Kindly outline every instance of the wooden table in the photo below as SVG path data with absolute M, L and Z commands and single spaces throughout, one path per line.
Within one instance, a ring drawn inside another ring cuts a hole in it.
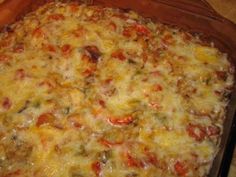
M 236 22 L 236 0 L 207 0 L 213 7 L 216 10 L 222 15 L 227 18 L 234 22 L 235 24 Z M 234 176 L 236 177 L 236 175 Z

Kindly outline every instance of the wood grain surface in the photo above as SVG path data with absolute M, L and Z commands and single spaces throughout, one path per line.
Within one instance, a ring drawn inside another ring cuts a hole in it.
M 236 23 L 236 0 L 207 0 L 212 6 L 215 10 L 225 17 L 229 19 L 235 23 Z M 235 176 L 236 177 L 236 173 Z

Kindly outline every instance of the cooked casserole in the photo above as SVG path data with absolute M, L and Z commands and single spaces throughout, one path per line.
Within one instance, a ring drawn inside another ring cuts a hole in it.
M 7 177 L 140 177 L 174 177 L 178 176 L 195 177 L 205 177 L 209 172 L 211 165 L 218 150 L 229 96 L 233 85 L 233 77 L 234 69 L 228 60 L 227 55 L 222 53 L 211 44 L 206 44 L 197 37 L 181 30 L 153 22 L 140 16 L 132 11 L 127 12 L 115 9 L 92 6 L 80 5 L 73 3 L 49 3 L 28 15 L 22 20 L 6 28 L 0 35 L 0 105 L 0 176 Z

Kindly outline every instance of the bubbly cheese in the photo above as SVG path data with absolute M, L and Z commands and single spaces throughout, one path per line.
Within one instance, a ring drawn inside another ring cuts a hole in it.
M 57 3 L 46 4 L 0 33 L 0 176 L 5 177 L 158 177 L 174 177 L 178 176 L 195 177 L 204 177 L 208 174 L 219 146 L 228 100 L 234 81 L 233 75 L 234 70 L 226 56 L 213 46 L 206 46 L 200 39 L 180 30 L 146 20 L 133 11 L 125 12 L 115 9 L 71 3 Z

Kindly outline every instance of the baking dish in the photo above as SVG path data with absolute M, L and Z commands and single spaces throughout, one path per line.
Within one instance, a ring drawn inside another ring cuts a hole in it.
M 93 1 L 87 1 L 87 3 L 101 4 L 107 6 L 118 7 L 124 9 L 132 9 L 142 14 L 142 15 L 167 24 L 177 26 L 190 32 L 199 34 L 202 38 L 208 42 L 214 42 L 217 47 L 229 54 L 232 64 L 235 65 L 236 59 L 236 28 L 234 24 L 220 16 L 204 1 L 199 1 L 191 0 L 193 1 L 177 0 L 168 1 L 160 0 L 128 0 L 130 1 L 116 0 L 111 1 L 107 0 L 95 0 Z M 235 132 L 235 124 L 234 114 L 236 105 L 235 88 L 234 90 L 228 108 L 224 131 L 219 153 L 215 159 L 209 177 L 223 176 L 227 176 L 228 167 L 230 163 L 230 158 L 232 154 L 233 144 L 233 135 Z M 3 25 L 13 22 L 14 20 L 23 16 L 23 14 L 36 8 L 47 1 L 39 0 L 35 1 L 27 0 L 8 0 L 0 8 L 0 24 Z

